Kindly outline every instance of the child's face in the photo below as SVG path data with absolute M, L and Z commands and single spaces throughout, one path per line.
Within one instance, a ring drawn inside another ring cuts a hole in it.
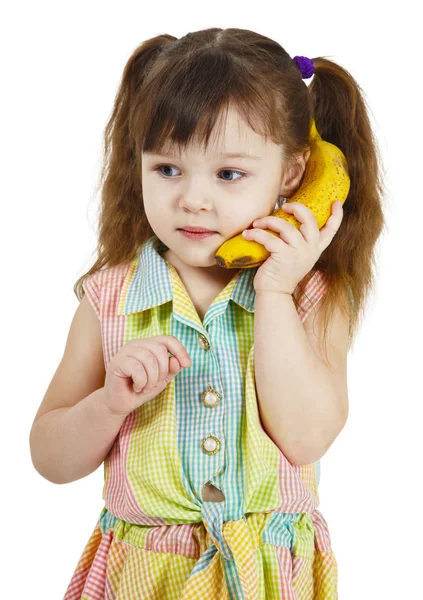
M 190 146 L 188 152 L 180 156 L 142 153 L 142 183 L 144 204 L 147 218 L 155 234 L 169 247 L 168 261 L 172 255 L 178 263 L 193 267 L 210 267 L 216 265 L 214 255 L 223 242 L 250 227 L 255 219 L 272 213 L 279 195 L 288 197 L 285 182 L 288 169 L 283 165 L 281 147 L 257 134 L 243 121 L 234 110 L 229 110 L 226 128 L 222 126 L 220 138 L 210 145 L 206 155 L 196 146 Z M 187 238 L 178 230 L 187 226 L 202 227 L 218 232 L 210 236 L 197 240 Z M 259 159 L 218 157 L 222 152 L 243 152 L 257 156 Z M 241 171 L 245 176 L 233 171 Z

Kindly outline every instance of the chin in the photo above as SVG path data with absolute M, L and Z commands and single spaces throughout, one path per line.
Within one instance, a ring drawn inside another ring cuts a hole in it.
M 176 252 L 185 263 L 190 266 L 195 267 L 205 267 L 218 266 L 215 257 L 215 249 L 212 250 L 204 248 L 196 248 L 194 249 L 182 251 L 181 253 Z

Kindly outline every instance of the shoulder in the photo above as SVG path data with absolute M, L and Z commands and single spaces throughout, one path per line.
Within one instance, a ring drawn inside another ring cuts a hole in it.
M 82 287 L 97 315 L 100 319 L 106 312 L 109 314 L 113 311 L 113 304 L 117 307 L 122 289 L 128 272 L 132 265 L 134 261 L 110 267 L 103 268 L 85 277 L 82 282 Z
M 92 274 L 86 277 L 83 282 L 84 286 L 88 284 L 96 287 L 100 289 L 106 286 L 112 286 L 116 283 L 118 285 L 122 283 L 129 269 L 134 261 L 110 267 L 104 267 Z

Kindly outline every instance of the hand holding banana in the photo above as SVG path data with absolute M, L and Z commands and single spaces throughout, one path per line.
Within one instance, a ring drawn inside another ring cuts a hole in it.
M 301 232 L 283 219 L 271 215 L 257 220 L 253 223 L 254 229 L 244 230 L 243 235 L 248 239 L 256 240 L 266 248 L 271 255 L 257 271 L 254 280 L 254 291 L 269 291 L 291 295 L 301 280 L 312 268 L 325 248 L 329 245 L 340 225 L 343 217 L 342 201 L 335 201 L 332 205 L 332 213 L 324 227 L 319 231 L 317 221 L 314 215 L 305 205 L 298 202 L 283 205 L 282 209 L 292 212 L 301 223 Z M 275 231 L 276 235 L 271 233 L 268 229 Z
M 311 151 L 306 167 L 302 185 L 290 199 L 270 215 L 257 221 L 264 229 L 249 229 L 245 236 L 241 233 L 224 242 L 218 250 L 215 256 L 218 265 L 227 268 L 243 268 L 254 267 L 263 264 L 256 274 L 254 284 L 256 289 L 270 288 L 291 293 L 298 283 L 314 265 L 335 234 L 342 220 L 343 213 L 342 206 L 349 194 L 350 182 L 346 158 L 338 147 L 322 139 L 317 130 L 313 119 L 311 123 L 310 136 Z

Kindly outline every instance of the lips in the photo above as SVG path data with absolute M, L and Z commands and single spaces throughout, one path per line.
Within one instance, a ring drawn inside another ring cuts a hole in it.
M 198 227 L 183 227 L 185 228 L 180 228 L 180 229 L 191 232 L 196 233 L 211 233 L 216 231 L 214 231 L 209 229 Z

